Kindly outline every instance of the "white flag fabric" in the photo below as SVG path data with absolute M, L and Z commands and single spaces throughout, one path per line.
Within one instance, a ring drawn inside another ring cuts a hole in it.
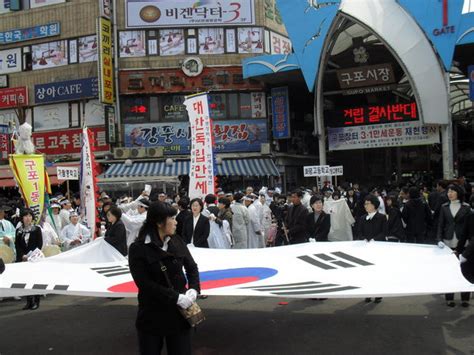
M 81 213 L 87 226 L 91 232 L 92 238 L 95 238 L 96 220 L 96 199 L 95 164 L 94 157 L 91 145 L 89 133 L 90 132 L 87 128 L 83 128 L 82 135 L 81 157 L 80 172 L 80 185 L 81 207 Z
M 290 298 L 345 298 L 388 297 L 435 294 L 454 292 L 473 292 L 474 288 L 461 274 L 459 261 L 449 248 L 440 249 L 436 246 L 398 243 L 357 241 L 353 242 L 330 242 L 310 243 L 262 249 L 209 249 L 190 247 L 191 252 L 199 266 L 202 294 L 211 295 L 279 297 Z M 61 254 L 34 263 L 26 262 L 6 265 L 6 270 L 0 277 L 0 297 L 20 295 L 54 293 L 58 294 L 106 297 L 136 297 L 137 290 L 130 273 L 127 260 L 102 238 L 91 243 Z

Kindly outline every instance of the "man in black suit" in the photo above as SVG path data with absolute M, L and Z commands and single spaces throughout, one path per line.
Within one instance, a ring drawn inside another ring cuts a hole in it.
M 364 207 L 367 213 L 361 217 L 360 217 L 357 229 L 357 239 L 361 240 L 365 240 L 368 242 L 372 240 L 381 241 L 385 241 L 388 234 L 388 226 L 387 217 L 377 211 L 380 204 L 379 199 L 373 195 L 368 195 L 364 201 Z M 379 297 L 374 300 L 375 303 L 380 303 L 382 299 Z M 365 302 L 371 302 L 371 298 L 366 298 Z
M 177 203 L 178 205 L 179 212 L 177 216 L 176 215 L 177 226 L 176 231 L 176 235 L 183 237 L 183 229 L 185 220 L 191 216 L 192 216 L 192 213 L 189 208 L 189 204 L 190 202 L 188 197 L 184 196 L 182 197 L 181 197 Z
M 286 219 L 286 228 L 288 232 L 288 237 L 290 244 L 295 244 L 304 243 L 308 241 L 307 230 L 306 225 L 308 213 L 309 213 L 306 207 L 302 205 L 301 201 L 303 197 L 303 193 L 300 189 L 293 191 L 291 196 L 293 204 L 289 209 Z

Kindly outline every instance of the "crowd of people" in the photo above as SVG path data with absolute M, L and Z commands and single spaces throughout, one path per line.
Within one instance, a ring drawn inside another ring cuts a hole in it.
M 49 211 L 39 225 L 33 225 L 33 212 L 27 209 L 13 209 L 6 204 L 0 205 L 0 249 L 5 260 L 5 248 L 10 248 L 12 257 L 7 262 L 27 260 L 35 249 L 41 249 L 48 256 L 77 247 L 101 236 L 126 257 L 130 246 L 137 238 L 146 220 L 150 203 L 156 200 L 167 204 L 176 210 L 176 233 L 185 243 L 204 248 L 242 249 L 271 247 L 309 242 L 329 242 L 357 240 L 439 244 L 453 250 L 462 261 L 462 271 L 467 279 L 474 283 L 468 242 L 474 235 L 473 194 L 459 182 L 439 181 L 433 191 L 417 186 L 403 186 L 397 189 L 364 189 L 355 184 L 334 188 L 328 184 L 321 188 L 301 188 L 284 195 L 278 188 L 263 188 L 257 190 L 249 186 L 245 190 L 232 193 L 218 189 L 216 194 L 190 200 L 185 193 L 169 196 L 163 192 L 151 196 L 145 191 L 135 199 L 125 196 L 114 201 L 103 191 L 97 202 L 99 220 L 94 237 L 82 220 L 80 195 L 76 194 L 69 199 L 59 194 L 51 198 Z M 36 309 L 39 305 L 39 298 L 29 297 L 25 309 Z M 469 294 L 462 294 L 462 305 L 468 306 Z M 453 295 L 446 295 L 448 306 L 454 306 Z

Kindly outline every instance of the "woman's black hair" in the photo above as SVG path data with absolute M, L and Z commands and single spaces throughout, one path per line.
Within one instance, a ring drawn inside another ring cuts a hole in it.
M 114 206 L 109 207 L 111 208 L 106 212 L 112 214 L 117 220 L 117 221 L 121 219 L 122 213 L 121 209 L 116 206 L 112 205 Z
M 224 208 L 230 208 L 230 201 L 229 199 L 225 197 L 220 197 L 222 198 L 219 198 L 218 203 L 220 204 L 222 204 L 226 207 Z
M 368 201 L 372 204 L 374 205 L 375 209 L 378 209 L 380 205 L 380 201 L 379 200 L 375 195 L 371 194 L 370 194 L 365 197 L 364 201 Z
M 148 234 L 152 240 L 155 239 L 155 240 L 159 239 L 158 230 L 158 225 L 166 222 L 167 218 L 173 217 L 177 214 L 177 210 L 169 204 L 158 201 L 151 204 L 147 212 L 147 216 L 145 221 L 138 234 L 137 241 L 144 241 Z
M 199 204 L 201 208 L 201 213 L 204 207 L 204 204 L 202 200 L 199 198 L 195 198 L 191 200 L 190 203 L 190 205 L 191 207 L 194 202 L 198 202 L 198 204 Z
M 312 207 L 313 204 L 319 201 L 321 201 L 324 205 L 324 201 L 322 197 L 318 195 L 313 195 L 310 200 L 310 206 Z
M 463 187 L 459 185 L 455 184 L 450 184 L 447 188 L 448 190 L 452 190 L 456 192 L 457 193 L 457 197 L 460 202 L 462 202 L 464 201 L 465 191 Z
M 28 209 L 30 208 L 26 208 L 21 211 L 20 216 L 21 221 L 23 221 L 23 217 L 27 215 L 31 215 L 34 219 L 35 215 L 33 211 L 34 210 Z
M 336 195 L 338 197 L 341 198 L 341 195 L 340 191 L 336 190 L 335 190 L 332 195 L 333 200 Z
M 416 186 L 415 188 L 414 186 L 409 188 L 409 195 L 410 199 L 416 199 L 420 198 L 420 191 Z
M 397 197 L 394 195 L 388 195 L 385 200 L 387 201 L 388 200 L 392 201 L 392 205 L 391 206 L 395 208 L 399 208 L 399 205 Z
M 179 207 L 180 207 L 184 210 L 188 209 L 189 207 L 189 198 L 185 196 L 182 196 L 177 203 Z

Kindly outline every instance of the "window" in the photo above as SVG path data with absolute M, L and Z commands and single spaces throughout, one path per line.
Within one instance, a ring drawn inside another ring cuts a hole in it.
M 231 119 L 239 118 L 239 99 L 238 101 L 239 94 L 237 93 L 229 93 L 228 95 L 227 93 L 228 98 L 228 102 L 229 116 L 227 116 Z
M 122 97 L 121 103 L 122 114 L 124 118 L 124 123 L 137 123 L 148 122 L 150 117 L 149 106 L 149 97 L 136 96 L 138 97 Z
M 240 118 L 244 119 L 245 118 L 250 118 L 252 117 L 251 100 L 251 94 L 249 93 L 241 93 L 240 96 Z
M 209 97 L 209 105 L 210 117 L 213 119 L 221 119 L 228 118 L 227 115 L 227 111 L 226 94 L 210 94 Z
M 166 96 L 162 96 L 161 100 L 163 113 L 163 120 L 161 120 L 165 122 L 180 121 L 187 121 L 188 117 L 186 108 L 183 103 L 185 99 L 184 95 L 170 95 Z

